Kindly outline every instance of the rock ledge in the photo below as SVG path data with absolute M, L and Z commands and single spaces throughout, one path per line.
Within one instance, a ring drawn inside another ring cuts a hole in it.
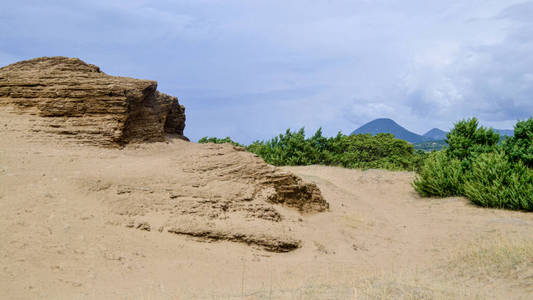
M 57 57 L 43 57 L 19 62 L 0 68 L 0 106 L 13 106 L 17 112 L 37 115 L 43 117 L 34 120 L 31 131 L 57 134 L 86 143 L 104 146 L 119 146 L 133 142 L 144 142 L 163 141 L 168 133 L 187 139 L 182 135 L 185 124 L 185 110 L 176 97 L 157 92 L 157 82 L 123 77 L 111 76 L 104 73 L 97 66 L 86 63 L 77 58 Z

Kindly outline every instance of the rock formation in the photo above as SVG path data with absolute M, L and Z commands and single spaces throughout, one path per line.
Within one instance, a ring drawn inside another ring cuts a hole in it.
M 184 107 L 178 103 L 178 99 L 157 91 L 157 82 L 123 77 L 110 76 L 104 73 L 97 67 L 75 58 L 59 57 L 44 57 L 15 63 L 0 69 L 0 106 L 10 105 L 16 108 L 18 112 L 38 115 L 43 118 L 36 119 L 32 127 L 33 131 L 60 134 L 86 143 L 109 146 L 122 145 L 132 142 L 155 141 L 163 141 L 166 133 L 182 137 L 185 124 Z
M 267 164 L 260 157 L 228 144 L 223 145 L 190 143 L 177 139 L 170 139 L 165 143 L 138 143 L 128 147 L 129 142 L 164 141 L 168 133 L 183 137 L 185 122 L 184 107 L 178 104 L 178 99 L 156 91 L 157 82 L 105 75 L 97 67 L 72 58 L 54 57 L 19 62 L 0 69 L 0 140 L 16 149 L 38 149 L 47 155 L 43 162 L 54 166 L 39 170 L 38 186 L 56 187 L 57 192 L 74 187 L 78 189 L 73 195 L 63 195 L 65 200 L 79 197 L 107 208 L 100 217 L 108 224 L 122 225 L 141 230 L 179 234 L 210 241 L 224 240 L 251 244 L 270 251 L 285 252 L 298 248 L 302 242 L 290 228 L 302 227 L 302 215 L 328 210 L 328 204 L 315 184 L 306 183 L 293 174 Z M 75 143 L 56 143 L 65 139 Z M 111 146 L 124 145 L 120 149 Z M 7 150 L 8 153 L 21 150 Z

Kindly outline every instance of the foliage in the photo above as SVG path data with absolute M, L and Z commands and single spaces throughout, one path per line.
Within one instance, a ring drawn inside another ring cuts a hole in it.
M 493 130 L 482 127 L 478 127 L 478 122 L 476 118 L 465 120 L 456 123 L 454 128 L 448 133 L 445 142 L 449 145 L 445 150 L 449 158 L 461 160 L 465 167 L 469 168 L 471 164 L 471 160 L 482 153 L 486 153 L 493 152 L 500 139 L 500 135 Z
M 432 154 L 426 159 L 413 183 L 415 190 L 423 196 L 447 196 L 460 195 L 465 196 L 477 205 L 488 207 L 528 210 L 533 211 L 533 170 L 530 169 L 533 157 L 533 119 L 516 123 L 515 136 L 507 139 L 499 145 L 499 135 L 490 129 L 478 127 L 478 121 L 474 118 L 458 122 L 453 130 L 448 133 L 446 141 L 449 147 L 442 151 Z
M 515 125 L 514 130 L 515 133 L 514 136 L 508 138 L 504 141 L 503 146 L 505 151 L 509 156 L 510 159 L 514 162 L 520 161 L 529 167 L 533 169 L 533 118 L 529 118 L 528 120 L 524 121 L 520 121 Z
M 208 137 L 203 137 L 197 142 L 200 143 L 213 143 L 218 144 L 229 143 L 233 145 L 238 146 L 244 147 L 244 145 L 242 145 L 234 141 L 229 137 L 224 138 Z
M 443 148 L 447 146 L 446 142 L 443 140 L 432 140 L 434 141 L 429 141 L 417 143 L 413 144 L 416 151 L 417 150 L 421 150 L 426 152 L 439 151 L 443 149 Z
M 431 153 L 425 161 L 413 183 L 414 188 L 421 196 L 433 196 L 446 197 L 450 196 L 461 195 L 463 172 L 461 161 L 449 158 L 444 151 Z
M 510 162 L 503 151 L 482 154 L 473 161 L 472 172 L 467 175 L 464 185 L 464 195 L 474 203 L 481 206 L 515 209 L 520 210 L 533 210 L 533 171 L 525 166 L 522 162 L 514 163 Z
M 393 170 L 415 170 L 421 165 L 426 154 L 422 152 L 415 152 L 413 146 L 404 140 L 397 139 L 391 134 L 380 134 L 373 136 L 369 134 L 351 135 L 344 135 L 339 132 L 335 137 L 324 137 L 320 127 L 313 136 L 306 138 L 304 127 L 297 131 L 292 131 L 288 128 L 285 133 L 266 141 L 256 141 L 245 148 L 263 158 L 266 162 L 275 165 L 310 165 L 315 164 L 339 166 L 350 168 L 381 168 Z M 203 138 L 198 142 L 227 142 L 237 144 L 230 139 Z
M 416 168 L 418 154 L 414 152 L 413 146 L 405 141 L 396 139 L 390 134 L 380 134 L 373 136 L 369 134 L 345 135 L 338 133 L 335 137 L 327 138 L 322 135 L 321 128 L 311 137 L 306 140 L 303 128 L 296 132 L 286 131 L 286 133 L 267 141 L 257 141 L 249 146 L 248 150 L 260 156 L 268 163 L 276 165 L 307 165 L 316 164 L 340 166 L 350 168 L 381 168 L 393 170 L 412 170 Z

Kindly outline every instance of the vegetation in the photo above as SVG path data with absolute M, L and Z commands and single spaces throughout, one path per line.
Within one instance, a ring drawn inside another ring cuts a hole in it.
M 380 168 L 392 170 L 416 170 L 421 164 L 426 154 L 422 151 L 416 152 L 411 144 L 403 140 L 397 139 L 391 134 L 380 134 L 373 136 L 369 134 L 345 135 L 339 132 L 335 137 L 324 137 L 321 128 L 310 138 L 306 138 L 304 128 L 297 131 L 292 131 L 288 129 L 285 133 L 266 141 L 257 141 L 246 147 L 248 151 L 252 152 L 263 158 L 266 162 L 275 165 L 309 165 L 316 164 L 338 166 L 349 168 Z M 204 137 L 199 142 L 208 142 L 221 143 L 226 142 L 236 145 L 240 145 L 229 138 L 221 139 Z
M 444 151 L 430 153 L 429 158 L 426 158 L 417 178 L 415 178 L 414 183 L 415 190 L 419 192 L 422 196 L 436 196 L 445 197 L 458 195 L 462 195 L 462 174 L 461 161 L 449 158 Z
M 208 137 L 203 137 L 197 142 L 202 143 L 209 143 L 222 144 L 227 143 L 231 144 L 235 146 L 245 147 L 245 146 L 234 141 L 229 137 L 224 138 Z
M 460 195 L 465 196 L 474 203 L 481 206 L 524 210 L 533 211 L 533 170 L 531 169 L 533 161 L 533 119 L 518 122 L 515 127 L 515 136 L 506 139 L 500 144 L 499 134 L 492 130 L 478 126 L 478 121 L 475 118 L 458 122 L 452 131 L 447 134 L 446 142 L 449 146 L 440 152 L 431 154 L 424 162 L 417 177 L 413 183 L 414 189 L 423 196 L 445 196 Z
M 507 138 L 503 144 L 504 150 L 508 154 L 511 161 L 516 162 L 520 161 L 526 165 L 530 168 L 533 168 L 533 118 L 531 118 L 526 121 L 519 122 L 515 125 L 514 132 L 515 132 L 514 136 Z
M 422 196 L 430 197 L 465 196 L 474 203 L 481 206 L 533 211 L 533 118 L 518 122 L 515 127 L 515 135 L 502 140 L 499 133 L 491 129 L 480 127 L 476 118 L 459 121 L 442 142 L 445 147 L 440 151 L 428 152 L 416 149 L 406 141 L 394 138 L 393 134 L 378 134 L 374 136 L 369 134 L 347 135 L 340 133 L 333 137 L 324 137 L 320 128 L 312 137 L 306 138 L 304 128 L 294 132 L 289 129 L 283 134 L 266 141 L 257 141 L 247 146 L 234 142 L 228 137 L 223 139 L 203 137 L 199 142 L 230 143 L 237 146 L 241 146 L 263 158 L 266 162 L 275 165 L 309 165 L 316 164 L 366 169 L 371 168 L 379 168 L 393 170 L 416 170 L 418 174 L 413 183 L 413 187 Z
M 443 148 L 447 146 L 446 142 L 443 140 L 435 140 L 431 141 L 421 142 L 413 144 L 416 151 L 417 150 L 421 150 L 427 152 L 439 151 L 443 149 Z

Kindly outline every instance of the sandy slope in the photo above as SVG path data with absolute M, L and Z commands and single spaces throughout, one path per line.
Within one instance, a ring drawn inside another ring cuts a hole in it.
M 168 163 L 173 154 L 188 148 L 185 142 L 160 143 L 117 150 L 62 144 L 56 141 L 36 140 L 28 133 L 0 122 L 0 208 L 0 298 L 11 299 L 49 298 L 54 299 L 90 298 L 143 299 L 356 299 L 387 297 L 406 298 L 533 298 L 533 214 L 473 207 L 462 198 L 420 199 L 411 188 L 412 173 L 371 170 L 365 171 L 315 166 L 285 168 L 318 185 L 331 208 L 327 212 L 302 215 L 295 210 L 279 205 L 274 206 L 289 220 L 281 228 L 267 227 L 265 231 L 278 231 L 301 240 L 301 248 L 287 253 L 272 253 L 258 247 L 226 241 L 208 242 L 191 237 L 164 232 L 139 230 L 123 226 L 123 219 L 103 188 L 106 184 L 94 178 L 106 178 L 115 183 L 122 184 L 133 178 L 144 178 L 157 187 L 159 175 L 172 176 L 176 166 Z M 127 194 L 150 198 L 150 191 L 130 189 Z M 219 188 L 232 190 L 231 185 Z

